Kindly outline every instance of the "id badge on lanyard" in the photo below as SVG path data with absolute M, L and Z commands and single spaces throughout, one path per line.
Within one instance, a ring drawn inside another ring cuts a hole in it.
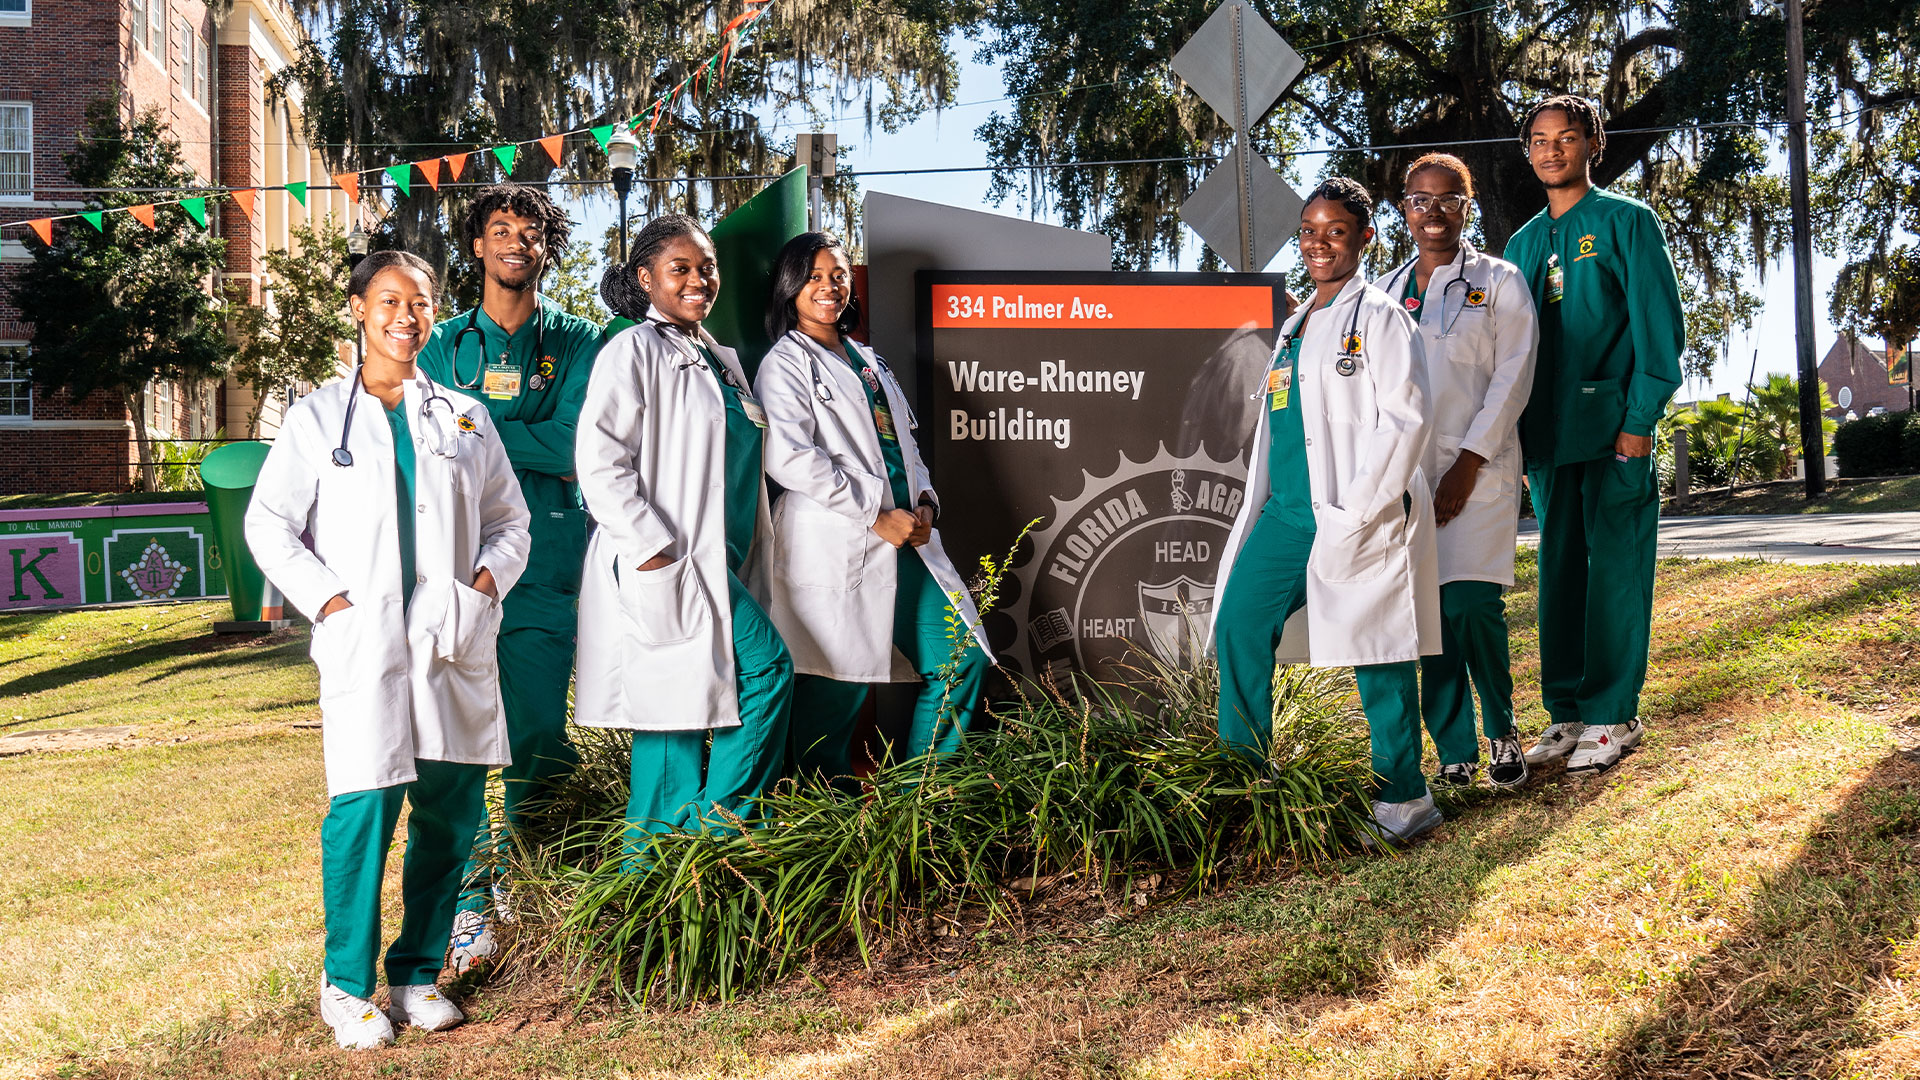
M 486 366 L 484 373 L 483 392 L 486 397 L 497 400 L 510 400 L 518 397 L 521 391 L 522 374 L 518 367 L 503 360 Z
M 1294 375 L 1293 361 L 1284 350 L 1279 357 L 1278 365 L 1270 370 L 1267 388 L 1270 412 L 1283 411 L 1289 407 L 1291 389 Z
M 1551 253 L 1548 258 L 1547 281 L 1547 303 L 1559 302 L 1563 298 L 1565 282 L 1564 271 L 1557 253 Z

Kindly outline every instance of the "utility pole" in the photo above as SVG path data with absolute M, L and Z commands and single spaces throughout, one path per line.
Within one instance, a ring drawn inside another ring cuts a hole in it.
M 1806 100 L 1806 71 L 1803 36 L 1802 0 L 1784 0 L 1787 20 L 1789 151 L 1796 342 L 1800 423 L 1807 499 L 1822 497 L 1826 488 L 1824 443 L 1822 435 L 1819 382 L 1815 358 L 1813 314 Z
M 837 160 L 837 135 L 833 133 L 802 133 L 796 138 L 796 161 L 808 169 L 808 226 L 810 231 L 821 231 L 823 218 L 823 196 L 824 180 L 835 175 Z

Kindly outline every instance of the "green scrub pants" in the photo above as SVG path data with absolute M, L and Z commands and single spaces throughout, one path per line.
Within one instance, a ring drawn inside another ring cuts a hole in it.
M 1624 724 L 1637 716 L 1648 663 L 1659 504 L 1650 456 L 1622 461 L 1610 456 L 1595 461 L 1529 470 L 1529 482 L 1540 529 L 1538 611 L 1543 702 L 1553 723 Z
M 1306 566 L 1315 536 L 1264 512 L 1251 530 L 1232 567 L 1225 596 L 1216 616 L 1215 637 L 1220 673 L 1219 734 L 1231 749 L 1249 758 L 1263 759 L 1271 745 L 1275 655 L 1286 619 L 1306 604 Z M 1428 791 L 1420 766 L 1420 725 L 1416 662 L 1408 661 L 1355 667 L 1359 695 L 1370 729 L 1373 771 L 1379 779 L 1378 800 L 1391 803 L 1413 801 Z
M 382 934 L 380 893 L 389 847 L 403 801 L 411 805 L 402 875 L 402 920 L 399 935 L 385 954 L 386 975 L 391 986 L 430 984 L 437 979 L 447 947 L 464 869 L 476 828 L 484 819 L 487 766 L 417 759 L 418 780 L 404 784 L 334 796 L 320 830 L 325 918 L 325 972 L 330 983 L 359 998 L 371 998 L 376 985 L 376 966 Z
M 506 597 L 497 648 L 501 690 L 508 732 L 511 763 L 502 770 L 506 831 L 515 830 L 573 769 L 579 760 L 566 731 L 568 714 L 567 693 L 574 663 L 577 597 L 544 585 L 522 583 Z M 490 819 L 482 818 L 459 907 L 461 911 L 484 911 L 491 885 L 498 875 L 496 844 L 506 839 Z
M 977 715 L 989 662 L 970 632 L 956 666 L 953 662 L 955 647 L 949 620 L 960 621 L 946 595 L 932 576 L 916 548 L 902 547 L 898 552 L 893 641 L 924 681 L 915 705 L 904 760 L 910 760 L 930 752 L 943 757 L 957 751 Z M 789 757 L 794 774 L 804 777 L 819 775 L 843 788 L 855 790 L 849 743 L 870 685 L 801 674 L 795 678 Z M 949 679 L 941 674 L 948 667 L 954 668 Z
M 1484 733 L 1490 740 L 1505 736 L 1513 730 L 1512 693 L 1508 631 L 1502 585 L 1483 581 L 1453 581 L 1440 586 L 1443 652 L 1436 656 L 1424 656 L 1420 659 L 1422 712 L 1442 765 L 1478 762 L 1481 745 L 1474 726 L 1473 689 L 1478 691 Z
M 740 724 L 729 728 L 676 731 L 635 731 L 633 740 L 627 841 L 630 853 L 646 845 L 647 834 L 706 828 L 731 829 L 755 812 L 750 803 L 765 793 L 780 777 L 785 752 L 793 685 L 793 667 L 790 655 L 768 616 L 732 572 L 728 573 Z

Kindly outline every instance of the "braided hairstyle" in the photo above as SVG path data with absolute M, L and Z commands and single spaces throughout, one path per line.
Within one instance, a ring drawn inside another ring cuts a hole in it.
M 493 185 L 481 190 L 470 203 L 463 221 L 462 232 L 466 242 L 465 254 L 471 256 L 474 242 L 484 236 L 487 224 L 493 213 L 502 210 L 537 223 L 541 226 L 548 265 L 558 263 L 568 251 L 572 220 L 541 188 L 509 182 Z
M 600 285 L 601 300 L 614 315 L 638 322 L 645 319 L 651 300 L 638 281 L 638 269 L 648 267 L 670 241 L 683 236 L 694 236 L 711 243 L 711 238 L 695 219 L 685 214 L 669 213 L 653 219 L 633 239 L 628 259 L 624 264 L 615 262 L 604 272 Z
M 1363 184 L 1347 177 L 1332 177 L 1320 183 L 1306 199 L 1303 208 L 1318 199 L 1334 202 L 1353 215 L 1361 229 L 1371 228 L 1371 218 L 1374 200 Z
M 1599 108 L 1592 100 L 1577 95 L 1563 94 L 1550 97 L 1534 105 L 1526 114 L 1520 126 L 1520 139 L 1524 152 L 1530 152 L 1530 137 L 1535 119 L 1542 113 L 1548 111 L 1561 111 L 1576 125 L 1583 128 L 1593 148 L 1589 160 L 1590 164 L 1598 164 L 1602 159 L 1606 143 L 1606 135 Z

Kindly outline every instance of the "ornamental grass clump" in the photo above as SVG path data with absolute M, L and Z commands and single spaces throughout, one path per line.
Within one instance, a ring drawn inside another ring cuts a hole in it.
M 705 998 L 724 999 L 793 971 L 808 959 L 850 950 L 871 965 L 883 949 L 922 940 L 935 917 L 1004 921 L 1047 884 L 1069 879 L 1085 891 L 1107 891 L 1156 873 L 1175 881 L 1174 895 L 1197 893 L 1234 876 L 1325 857 L 1354 845 L 1366 816 L 1367 745 L 1350 706 L 1350 679 L 1298 669 L 1280 676 L 1274 754 L 1261 764 L 1227 755 L 1213 732 L 1212 673 L 1151 672 L 1147 690 L 1091 687 L 1071 695 L 1032 689 L 1024 700 L 996 709 L 992 729 L 969 735 L 960 753 L 938 761 L 924 758 L 881 767 L 860 797 L 784 780 L 762 803 L 754 821 L 658 836 L 636 854 L 619 817 L 626 797 L 626 745 L 617 733 L 589 736 L 569 795 L 551 810 L 550 841 L 511 852 L 522 964 L 557 965 L 583 997 L 605 992 L 635 1003 L 677 1004 Z

